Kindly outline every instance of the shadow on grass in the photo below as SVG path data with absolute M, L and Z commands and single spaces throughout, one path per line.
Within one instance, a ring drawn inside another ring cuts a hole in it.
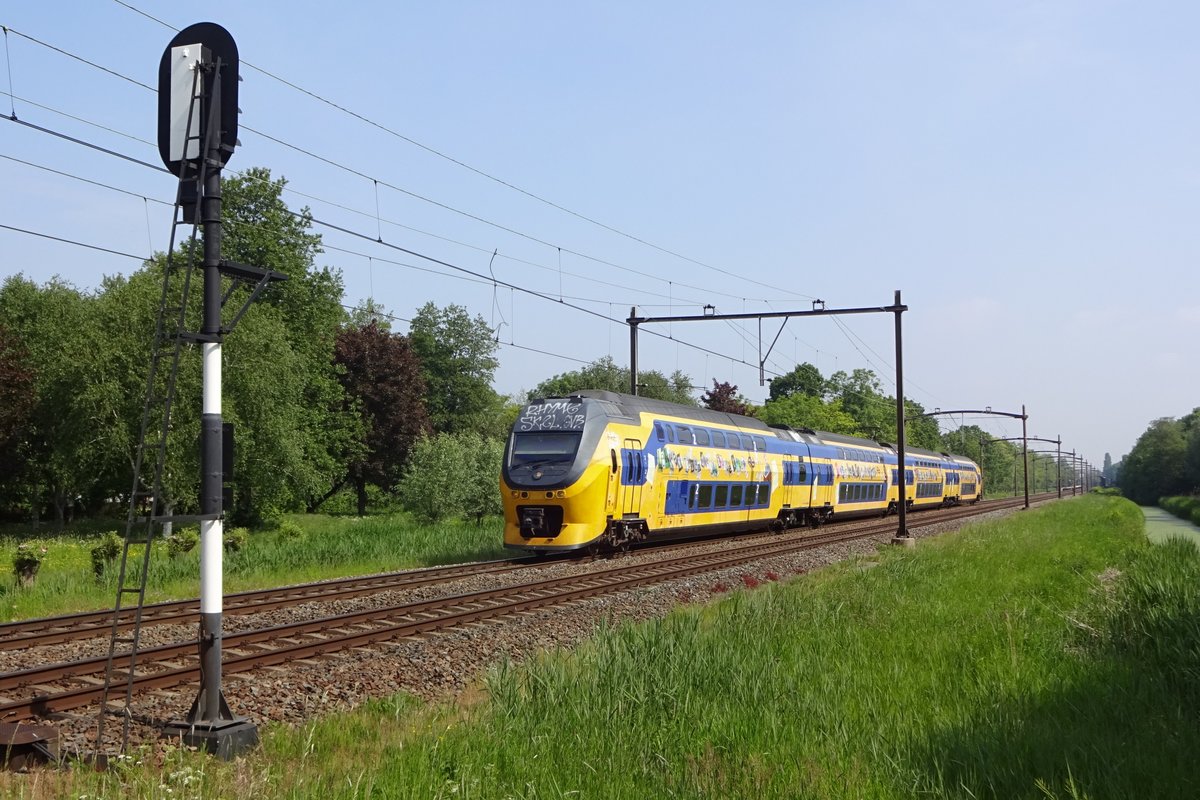
M 942 796 L 1006 798 L 1200 798 L 1200 689 L 1140 657 L 1105 648 L 1095 655 L 1081 654 L 1075 678 L 1056 692 L 1028 697 L 996 697 L 993 705 L 964 725 L 935 732 L 923 743 L 915 743 L 913 752 L 917 786 Z

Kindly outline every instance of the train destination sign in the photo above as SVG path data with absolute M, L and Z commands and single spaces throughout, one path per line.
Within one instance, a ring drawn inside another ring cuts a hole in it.
M 583 430 L 586 416 L 583 407 L 583 403 L 577 400 L 561 400 L 529 404 L 522 411 L 517 420 L 516 430 L 521 431 L 568 430 Z

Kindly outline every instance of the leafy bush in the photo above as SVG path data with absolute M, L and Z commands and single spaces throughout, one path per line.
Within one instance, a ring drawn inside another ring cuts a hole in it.
M 14 572 L 18 574 L 37 571 L 47 553 L 47 547 L 35 543 L 23 543 L 18 546 L 13 559 Z
M 235 553 L 244 550 L 249 540 L 249 533 L 247 529 L 243 527 L 237 527 L 227 530 L 224 537 L 224 547 L 226 552 Z
M 432 523 L 451 516 L 462 516 L 479 522 L 486 516 L 500 513 L 499 478 L 503 444 L 498 440 L 470 433 L 442 434 L 421 439 L 413 446 L 400 488 L 402 500 L 406 508 L 420 521 Z
M 166 539 L 168 554 L 170 558 L 176 558 L 193 550 L 200 541 L 200 534 L 198 529 L 194 527 L 184 527 L 175 532 L 172 536 Z
M 1196 524 L 1200 524 L 1197 519 L 1200 514 L 1200 497 L 1194 496 L 1174 496 L 1159 498 L 1158 505 L 1165 510 L 1172 514 L 1185 520 L 1189 520 Z
M 293 520 L 285 520 L 280 523 L 278 530 L 281 540 L 292 542 L 300 540 L 304 537 L 304 530 L 298 523 Z
M 93 573 L 97 579 L 102 578 L 107 569 L 121 553 L 124 539 L 112 530 L 103 534 L 98 542 L 90 551 Z

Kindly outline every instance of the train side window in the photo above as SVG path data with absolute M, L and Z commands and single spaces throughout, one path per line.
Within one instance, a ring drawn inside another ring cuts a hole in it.
M 740 484 L 736 484 L 731 487 L 730 506 L 733 507 L 740 507 L 743 502 L 743 486 Z
M 769 484 L 759 484 L 757 488 L 758 504 L 764 506 L 769 504 Z
M 661 441 L 665 441 L 666 437 L 662 425 L 656 422 L 654 425 L 654 430 L 657 437 Z
M 696 509 L 697 503 L 699 488 L 698 486 L 693 486 L 691 491 L 689 495 L 689 499 L 688 504 L 689 509 Z
M 742 449 L 742 444 L 740 436 L 736 433 L 729 432 L 731 433 L 727 433 L 727 446 L 732 449 Z
M 715 507 L 720 508 L 725 508 L 728 504 L 728 486 L 724 484 L 721 484 L 716 487 L 715 500 Z
M 702 484 L 699 488 L 699 493 L 698 506 L 703 509 L 711 507 L 712 503 L 713 488 L 711 484 Z
M 749 507 L 755 505 L 756 501 L 756 490 L 755 485 L 751 484 L 745 485 L 745 491 L 744 504 Z
M 686 426 L 678 426 L 677 430 L 679 438 L 679 443 L 686 445 L 695 443 L 690 428 Z
M 709 431 L 698 428 L 693 430 L 696 446 L 708 446 L 710 443 Z
M 712 434 L 712 446 L 722 448 L 726 447 L 726 442 L 725 433 L 718 431 L 714 431 Z
M 803 462 L 798 465 L 799 469 L 798 482 L 801 484 L 805 484 L 807 481 L 807 477 L 806 466 Z
M 753 439 L 755 450 L 761 452 L 766 452 L 766 443 L 764 438 L 760 436 L 754 436 Z

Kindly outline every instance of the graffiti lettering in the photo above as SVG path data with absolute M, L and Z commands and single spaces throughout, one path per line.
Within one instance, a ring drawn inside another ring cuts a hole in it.
M 530 404 L 524 408 L 517 421 L 516 430 L 520 431 L 557 430 L 583 430 L 586 416 L 582 411 L 582 403 L 567 401 L 551 401 L 546 403 Z

